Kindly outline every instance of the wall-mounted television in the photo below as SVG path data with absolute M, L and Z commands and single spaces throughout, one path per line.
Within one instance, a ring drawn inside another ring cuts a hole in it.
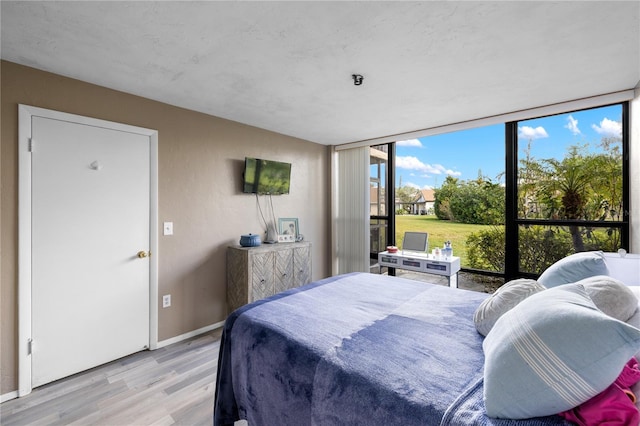
M 274 195 L 288 194 L 290 189 L 290 181 L 291 165 L 290 163 L 246 157 L 243 178 L 243 193 L 271 194 Z

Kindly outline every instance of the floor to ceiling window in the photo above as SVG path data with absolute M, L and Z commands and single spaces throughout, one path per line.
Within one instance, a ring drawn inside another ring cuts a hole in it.
M 485 275 L 495 275 L 510 279 L 526 276 L 535 277 L 555 261 L 575 252 L 592 250 L 615 251 L 629 246 L 629 187 L 627 103 L 612 105 L 396 142 L 371 148 L 370 182 L 371 192 L 371 260 L 391 242 L 401 247 L 403 232 L 408 231 L 429 232 L 429 247 L 441 247 L 445 241 L 451 241 L 464 271 Z
M 504 248 L 491 255 L 500 257 L 498 262 L 485 250 L 485 240 L 492 235 L 504 235 L 505 212 L 505 139 L 504 124 L 499 124 L 443 134 L 396 142 L 396 238 L 400 242 L 405 231 L 428 232 L 430 248 L 443 247 L 446 241 L 451 242 L 455 256 L 460 257 L 462 268 L 476 271 L 502 273 L 504 268 Z
M 517 250 L 518 262 L 513 261 L 509 268 L 516 275 L 537 275 L 558 259 L 573 253 L 592 250 L 616 251 L 620 248 L 628 248 L 628 166 L 624 159 L 628 150 L 625 133 L 626 105 L 619 104 L 529 120 L 509 123 L 507 133 L 514 150 L 512 179 L 509 183 L 512 191 L 510 237 L 506 242 L 512 252 Z

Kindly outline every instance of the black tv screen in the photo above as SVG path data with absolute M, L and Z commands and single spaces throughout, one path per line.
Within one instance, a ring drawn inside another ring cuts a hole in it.
M 243 189 L 244 193 L 270 194 L 275 195 L 288 194 L 290 187 L 290 180 L 291 164 L 283 162 L 246 157 L 245 162 Z

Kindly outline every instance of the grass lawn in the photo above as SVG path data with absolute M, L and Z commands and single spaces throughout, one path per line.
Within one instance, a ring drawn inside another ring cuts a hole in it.
M 429 252 L 434 248 L 438 247 L 442 248 L 447 240 L 451 241 L 454 256 L 461 257 L 461 267 L 468 267 L 466 252 L 466 239 L 469 234 L 483 230 L 492 228 L 492 225 L 483 225 L 465 224 L 439 220 L 436 216 L 402 215 L 396 215 L 396 245 L 401 249 L 403 236 L 405 231 L 424 232 L 428 233 Z

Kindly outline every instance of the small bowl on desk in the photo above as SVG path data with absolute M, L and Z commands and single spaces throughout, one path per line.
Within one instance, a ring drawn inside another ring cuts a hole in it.
M 397 253 L 398 249 L 398 247 L 394 246 L 387 246 L 386 248 L 388 253 Z

